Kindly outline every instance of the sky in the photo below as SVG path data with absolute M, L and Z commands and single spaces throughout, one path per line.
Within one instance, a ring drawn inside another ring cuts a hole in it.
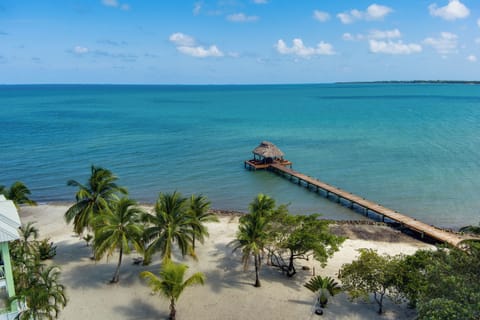
M 74 83 L 111 84 L 266 84 L 289 83 L 324 83 L 354 81 L 410 80 L 480 80 L 480 0 L 376 0 L 372 1 L 354 0 L 177 0 L 0 0 L 0 84 Z

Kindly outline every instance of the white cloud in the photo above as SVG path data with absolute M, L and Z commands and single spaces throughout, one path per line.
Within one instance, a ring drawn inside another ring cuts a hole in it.
M 447 32 L 442 32 L 439 38 L 434 38 L 430 37 L 425 39 L 424 43 L 431 46 L 439 53 L 443 55 L 444 55 L 457 52 L 457 42 L 458 36 L 455 34 Z
M 259 17 L 257 16 L 248 16 L 243 13 L 236 13 L 227 16 L 227 20 L 231 21 L 232 22 L 253 22 L 259 20 Z
M 80 55 L 85 54 L 89 52 L 89 49 L 85 47 L 81 46 L 75 46 L 73 49 L 73 53 Z
M 130 5 L 123 3 L 119 3 L 118 0 L 102 0 L 102 4 L 105 6 L 116 8 L 118 8 L 122 10 L 127 11 L 130 9 Z
M 358 34 L 354 35 L 350 33 L 345 33 L 342 35 L 342 39 L 346 41 L 360 41 L 368 39 L 374 39 L 378 40 L 387 39 L 394 39 L 401 38 L 402 36 L 401 32 L 397 29 L 393 29 L 391 30 L 372 30 L 366 35 L 362 34 Z
M 390 40 L 388 41 L 379 41 L 372 39 L 369 40 L 370 52 L 375 53 L 380 53 L 396 55 L 403 54 L 409 54 L 418 53 L 422 51 L 422 47 L 420 45 L 413 43 L 409 44 L 405 44 L 400 40 L 395 42 Z
M 384 18 L 386 16 L 394 10 L 390 8 L 385 6 L 375 4 L 371 4 L 367 9 L 367 15 L 366 19 L 369 20 L 380 20 Z
M 354 36 L 350 33 L 345 33 L 342 35 L 342 39 L 346 41 L 351 41 L 355 40 Z
M 337 16 L 343 24 L 349 24 L 354 22 L 354 19 L 347 13 L 338 13 Z
M 178 46 L 194 46 L 195 44 L 195 39 L 192 37 L 188 35 L 179 32 L 172 34 L 169 38 L 169 40 Z
M 395 29 L 391 30 L 384 30 L 386 31 L 378 30 L 372 30 L 369 34 L 369 38 L 374 39 L 388 39 L 401 38 L 401 33 L 398 29 Z
M 365 35 L 361 34 L 358 34 L 354 35 L 350 33 L 347 32 L 342 35 L 342 39 L 346 41 L 359 41 L 364 40 L 366 39 Z
M 184 54 L 194 57 L 202 58 L 211 57 L 221 57 L 225 55 L 216 45 L 212 45 L 207 48 L 196 44 L 196 40 L 192 37 L 188 35 L 184 34 L 180 32 L 170 35 L 169 39 L 176 47 L 178 51 Z
M 256 4 L 264 4 L 268 3 L 268 0 L 254 0 L 252 1 Z
M 291 42 L 293 43 L 292 47 L 288 47 L 284 41 L 280 39 L 275 46 L 277 50 L 280 54 L 287 55 L 291 54 L 299 56 L 304 58 L 308 58 L 315 55 L 334 55 L 335 53 L 332 45 L 328 43 L 322 42 L 318 43 L 316 47 L 308 47 L 304 45 L 302 39 L 296 38 Z
M 480 44 L 480 38 L 476 38 L 475 41 L 476 44 Z
M 337 14 L 337 16 L 343 24 L 350 24 L 355 22 L 359 20 L 364 20 L 368 21 L 375 20 L 381 20 L 385 18 L 389 14 L 394 10 L 389 7 L 376 4 L 372 4 L 364 11 L 360 11 L 356 9 L 350 10 L 349 12 L 345 12 Z
M 458 0 L 450 0 L 447 6 L 437 8 L 437 3 L 432 4 L 428 7 L 429 11 L 432 16 L 437 16 L 443 19 L 453 21 L 453 20 L 466 18 L 470 14 L 470 10 L 462 3 Z
M 119 4 L 117 0 L 102 0 L 102 4 L 106 6 L 114 7 L 118 7 Z
M 474 55 L 469 55 L 467 58 L 467 60 L 471 62 L 475 62 L 477 61 L 477 57 Z
M 200 2 L 196 2 L 194 5 L 193 12 L 194 15 L 199 15 L 201 11 L 203 5 L 204 4 Z
M 191 47 L 183 46 L 177 47 L 177 50 L 184 54 L 199 58 L 214 57 L 220 57 L 224 56 L 223 52 L 222 52 L 214 45 L 213 45 L 206 49 L 202 46 Z
M 313 14 L 314 19 L 321 22 L 325 22 L 329 20 L 330 18 L 330 17 L 329 13 L 317 10 L 315 10 Z
M 477 24 L 479 28 L 480 26 L 480 17 L 478 20 L 477 18 Z

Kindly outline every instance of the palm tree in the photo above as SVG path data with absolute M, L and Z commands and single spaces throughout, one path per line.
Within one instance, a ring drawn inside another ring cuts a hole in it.
M 77 234 L 81 234 L 87 228 L 91 227 L 92 218 L 101 212 L 108 209 L 113 201 L 118 200 L 118 194 L 127 194 L 126 189 L 117 185 L 115 182 L 118 178 L 110 171 L 100 167 L 91 166 L 91 175 L 86 185 L 84 185 L 74 180 L 69 180 L 66 185 L 78 187 L 79 189 L 76 194 L 76 203 L 69 208 L 65 214 L 65 218 L 68 224 L 73 220 L 74 226 L 74 230 Z
M 191 226 L 194 231 L 192 241 L 192 249 L 195 250 L 195 243 L 196 237 L 202 244 L 204 240 L 204 237 L 209 235 L 207 228 L 204 225 L 204 223 L 211 222 L 217 222 L 219 221 L 217 216 L 209 211 L 210 206 L 211 202 L 207 200 L 207 198 L 200 194 L 199 196 L 192 195 L 190 198 L 188 214 L 192 222 Z
M 198 272 L 194 274 L 186 280 L 184 281 L 185 273 L 189 266 L 182 264 L 176 264 L 170 261 L 165 261 L 162 266 L 158 277 L 149 271 L 145 271 L 140 274 L 141 277 L 147 279 L 149 285 L 153 292 L 162 295 L 170 300 L 170 311 L 169 320 L 175 320 L 176 316 L 176 310 L 175 305 L 184 289 L 195 284 L 204 284 L 205 280 L 205 274 Z
M 28 285 L 17 290 L 18 294 L 10 299 L 11 301 L 26 302 L 27 309 L 23 311 L 19 314 L 19 319 L 23 320 L 52 319 L 57 318 L 61 308 L 65 307 L 67 303 L 67 298 L 65 292 L 65 287 L 59 283 L 60 273 L 59 269 L 56 265 L 46 266 L 37 264 L 34 270 L 29 270 L 28 281 Z
M 259 214 L 266 217 L 271 215 L 273 212 L 275 208 L 275 200 L 272 198 L 264 194 L 258 194 L 256 198 L 250 203 L 249 208 L 250 212 L 254 213 Z
M 259 194 L 250 205 L 250 213 L 240 218 L 239 230 L 238 230 L 236 238 L 233 242 L 235 252 L 238 248 L 242 250 L 242 261 L 244 265 L 244 269 L 247 270 L 252 255 L 254 258 L 255 274 L 256 276 L 255 287 L 260 287 L 261 285 L 259 277 L 259 273 L 262 255 L 267 241 L 267 234 L 266 230 L 269 220 L 269 218 L 275 207 L 275 201 L 271 198 L 262 194 Z
M 22 204 L 32 205 L 36 205 L 37 203 L 29 198 L 31 192 L 25 184 L 19 181 L 17 181 L 12 184 L 10 188 L 6 188 L 5 186 L 0 186 L 0 194 L 3 194 L 7 199 L 12 200 L 17 207 Z
M 151 225 L 145 229 L 145 234 L 148 244 L 146 251 L 146 261 L 150 261 L 151 255 L 155 252 L 159 251 L 165 260 L 170 260 L 172 255 L 172 246 L 176 242 L 183 257 L 187 254 L 194 256 L 191 245 L 194 233 L 194 223 L 191 218 L 187 215 L 186 204 L 187 199 L 182 197 L 177 191 L 171 194 L 165 194 L 161 193 L 158 198 L 154 209 L 154 214 L 146 215 L 145 220 Z
M 36 240 L 38 239 L 39 235 L 39 230 L 33 225 L 36 223 L 31 221 L 26 224 L 22 224 L 19 230 L 20 238 L 17 240 L 19 241 L 21 250 L 24 255 L 31 255 L 35 254 L 38 249 L 38 245 Z
M 101 259 L 104 255 L 111 256 L 117 248 L 119 251 L 119 257 L 117 266 L 113 277 L 110 283 L 115 283 L 119 281 L 119 273 L 123 254 L 130 254 L 130 243 L 139 248 L 143 230 L 142 226 L 140 223 L 140 218 L 143 213 L 141 209 L 137 207 L 135 201 L 127 198 L 122 198 L 113 206 L 112 210 L 108 210 L 94 218 L 94 222 L 95 226 L 94 255 L 97 260 Z
M 321 276 L 316 276 L 309 280 L 304 286 L 311 291 L 318 294 L 318 301 L 323 309 L 327 305 L 329 296 L 333 296 L 341 292 L 341 288 L 336 281 L 332 278 L 327 276 L 323 278 Z

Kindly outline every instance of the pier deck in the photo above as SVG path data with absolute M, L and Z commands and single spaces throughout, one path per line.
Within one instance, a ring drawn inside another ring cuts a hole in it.
M 386 218 L 398 223 L 403 227 L 416 231 L 422 236 L 427 236 L 437 241 L 447 243 L 454 246 L 459 246 L 460 242 L 466 239 L 460 235 L 437 228 L 378 204 L 330 185 L 286 167 L 278 163 L 274 163 L 269 165 L 268 169 L 281 174 L 297 179 L 299 184 L 304 183 L 309 188 L 313 187 L 317 190 L 323 190 L 327 196 L 334 195 L 339 203 L 341 199 L 350 203 L 351 209 L 356 205 L 363 208 L 368 216 L 368 212 L 370 211 L 379 215 L 382 217 L 382 221 Z

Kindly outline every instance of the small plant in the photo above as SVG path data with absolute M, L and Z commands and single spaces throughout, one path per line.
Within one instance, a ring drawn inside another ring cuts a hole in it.
M 328 302 L 328 297 L 333 296 L 341 292 L 341 288 L 335 280 L 328 276 L 323 278 L 320 276 L 315 276 L 308 282 L 304 285 L 306 288 L 315 293 L 318 293 L 318 301 L 321 308 L 325 308 Z
M 52 244 L 54 243 L 49 241 L 51 239 L 48 238 L 44 239 L 38 243 L 38 247 L 40 259 L 43 260 L 52 259 L 56 254 L 56 248 L 58 248 Z
M 93 240 L 93 236 L 90 234 L 88 234 L 82 237 L 82 239 L 86 241 L 86 245 L 87 247 L 90 246 L 90 242 Z

